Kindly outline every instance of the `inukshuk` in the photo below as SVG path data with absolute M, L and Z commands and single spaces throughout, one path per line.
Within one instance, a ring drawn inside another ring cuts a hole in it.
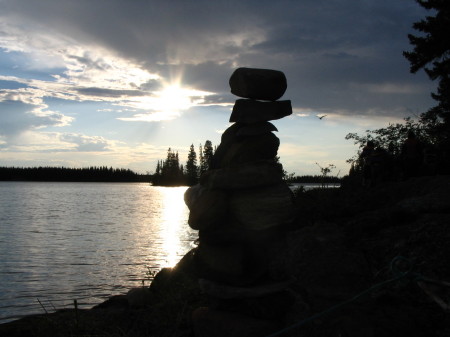
M 229 121 L 234 123 L 223 133 L 220 144 L 215 152 L 209 170 L 200 177 L 200 183 L 188 189 L 185 194 L 185 201 L 190 211 L 188 224 L 194 229 L 199 230 L 199 244 L 195 254 L 195 262 L 200 284 L 217 309 L 251 315 L 266 319 L 264 303 L 279 314 L 280 310 L 274 307 L 273 296 L 277 298 L 282 306 L 286 305 L 281 299 L 283 284 L 271 269 L 270 250 L 283 226 L 293 220 L 293 201 L 292 192 L 282 178 L 282 166 L 277 160 L 277 153 L 280 142 L 273 132 L 279 130 L 269 121 L 280 119 L 293 113 L 290 100 L 277 101 L 284 93 L 287 87 L 285 75 L 279 71 L 264 69 L 238 68 L 232 75 L 229 81 L 232 93 L 243 98 L 236 101 Z

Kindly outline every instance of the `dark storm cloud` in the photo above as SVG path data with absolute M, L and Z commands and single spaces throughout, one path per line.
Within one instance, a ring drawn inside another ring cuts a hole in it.
M 142 65 L 152 72 L 156 72 L 166 79 L 182 74 L 183 84 L 202 90 L 216 92 L 222 99 L 229 96 L 228 79 L 235 67 L 240 66 L 278 69 L 285 72 L 288 80 L 288 90 L 284 98 L 292 100 L 295 108 L 323 111 L 342 111 L 360 114 L 376 111 L 401 116 L 409 109 L 428 109 L 432 103 L 428 94 L 434 87 L 423 74 L 409 75 L 409 65 L 402 55 L 402 51 L 409 49 L 407 34 L 413 32 L 412 25 L 427 13 L 412 0 L 371 0 L 361 1 L 339 0 L 319 1 L 315 0 L 249 1 L 201 1 L 97 0 L 43 0 L 39 1 L 7 0 L 0 5 L 6 12 L 26 22 L 35 22 L 83 43 L 100 45 Z M 117 96 L 117 91 L 106 92 L 98 88 L 98 94 Z M 92 67 L 107 71 L 104 64 L 96 64 Z M 90 95 L 93 89 L 79 89 Z M 216 96 L 210 96 L 209 103 Z
M 219 64 L 215 62 L 209 61 L 196 64 L 164 65 L 158 67 L 157 69 L 159 74 L 166 79 L 173 79 L 175 80 L 180 77 L 185 86 L 212 92 L 219 93 L 229 92 L 228 80 L 233 70 L 232 64 L 228 63 Z
M 247 20 L 243 21 L 244 17 L 241 8 L 249 5 L 223 1 L 157 1 L 137 0 L 133 1 L 113 0 L 101 0 L 97 1 L 83 0 L 76 1 L 68 0 L 45 0 L 36 2 L 24 0 L 12 1 L 7 0 L 2 6 L 5 11 L 9 11 L 20 17 L 26 17 L 29 22 L 37 22 L 46 26 L 53 30 L 73 37 L 80 40 L 109 47 L 129 57 L 134 57 L 139 60 L 166 61 L 168 43 L 182 46 L 197 45 L 218 34 L 231 33 L 243 29 L 252 24 L 251 15 L 247 15 Z M 240 21 L 240 25 L 235 24 Z

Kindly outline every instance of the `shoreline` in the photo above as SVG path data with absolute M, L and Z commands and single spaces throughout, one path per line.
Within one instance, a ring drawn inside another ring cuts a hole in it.
M 276 258 L 285 261 L 296 281 L 289 289 L 295 295 L 296 303 L 289 311 L 283 322 L 285 327 L 348 299 L 358 293 L 392 277 L 387 267 L 394 257 L 400 255 L 414 262 L 414 271 L 428 278 L 445 282 L 450 282 L 450 269 L 448 265 L 450 233 L 448 227 L 450 216 L 450 176 L 415 177 L 407 181 L 383 183 L 370 189 L 362 188 L 358 182 L 346 181 L 340 189 L 318 189 L 300 193 L 296 198 L 298 215 L 294 224 L 287 229 L 286 250 Z M 81 310 L 67 309 L 53 314 L 32 316 L 0 325 L 0 334 L 7 336 L 25 336 L 31 331 L 36 336 L 54 336 L 90 334 L 105 336 L 119 336 L 124 331 L 133 336 L 165 336 L 188 337 L 192 333 L 191 314 L 195 308 L 207 306 L 208 302 L 193 276 L 191 258 L 188 252 L 174 269 L 161 269 L 148 289 L 130 291 L 127 295 L 114 296 L 91 309 Z M 350 336 L 382 336 L 407 335 L 411 337 L 432 336 L 443 336 L 450 332 L 450 323 L 445 312 L 415 281 L 403 284 L 391 284 L 330 315 L 319 324 L 314 323 L 307 328 L 309 337 L 346 333 Z

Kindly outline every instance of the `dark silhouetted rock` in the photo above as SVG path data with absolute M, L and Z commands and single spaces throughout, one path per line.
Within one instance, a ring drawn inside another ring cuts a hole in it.
M 234 283 L 243 277 L 246 272 L 245 267 L 245 256 L 244 247 L 239 244 L 219 245 L 221 246 L 206 244 L 204 242 L 200 242 L 195 255 L 198 273 L 202 277 L 227 282 Z
M 291 100 L 287 100 L 272 102 L 264 102 L 248 99 L 240 99 L 235 102 L 229 121 L 231 122 L 254 123 L 280 119 L 292 114 Z
M 205 230 L 200 230 L 198 234 L 201 242 L 214 245 L 225 245 L 233 243 L 243 243 L 256 244 L 260 243 L 265 244 L 265 249 L 268 249 L 267 243 L 273 244 L 280 234 L 279 228 L 275 227 L 271 227 L 264 230 L 256 230 L 244 228 L 239 222 L 230 215 L 224 223 L 219 226 L 211 227 Z M 277 254 L 278 257 L 281 254 Z
M 274 226 L 278 226 L 292 221 L 294 216 L 294 202 L 292 193 L 288 186 L 284 182 L 276 185 L 240 191 L 233 194 L 230 198 L 230 211 L 235 218 L 239 221 L 244 228 L 256 230 L 266 229 Z
M 278 130 L 272 123 L 268 122 L 262 122 L 254 124 L 249 124 L 241 127 L 236 133 L 237 136 L 252 136 L 259 135 L 270 132 L 274 131 L 278 131 Z
M 237 136 L 238 131 L 242 128 L 246 127 L 248 124 L 237 122 L 236 122 L 226 129 L 223 133 L 221 137 L 221 143 L 219 146 L 223 144 L 228 144 L 235 141 Z
M 151 304 L 152 302 L 152 297 L 149 288 L 145 287 L 141 287 L 137 288 L 133 288 L 128 291 L 126 295 L 126 297 L 130 306 L 134 308 L 138 308 L 147 306 Z
M 273 161 L 261 161 L 248 163 L 238 166 L 211 170 L 204 173 L 200 179 L 200 184 L 212 189 L 219 189 L 230 190 L 251 188 L 260 186 L 271 185 L 282 181 L 282 174 L 280 166 Z
M 229 166 L 235 166 L 241 164 L 263 160 L 267 160 L 274 159 L 277 154 L 280 142 L 278 138 L 273 133 L 269 132 L 258 136 L 247 137 L 237 142 L 230 144 L 223 154 L 221 158 L 217 158 L 218 169 Z
M 237 221 L 233 219 L 228 216 L 226 221 L 221 224 L 221 226 L 210 227 L 206 229 L 199 230 L 198 234 L 200 242 L 212 245 L 228 245 L 234 243 L 241 243 L 247 239 L 247 233 L 241 229 Z
M 212 190 L 198 184 L 187 189 L 184 196 L 185 202 L 190 210 L 188 222 L 191 228 L 198 230 L 214 226 L 224 221 L 228 212 L 228 201 L 226 193 L 220 190 Z
M 213 297 L 223 299 L 248 298 L 264 296 L 270 294 L 279 292 L 288 288 L 290 284 L 292 284 L 293 280 L 283 281 L 284 282 L 269 283 L 260 285 L 256 285 L 252 287 L 239 287 L 231 286 L 226 284 L 220 283 L 205 279 L 200 279 L 199 282 L 200 289 L 205 293 Z
M 213 170 L 227 165 L 221 162 L 226 154 L 228 157 L 227 153 L 232 146 L 237 143 L 245 140 L 250 137 L 261 136 L 265 134 L 271 134 L 272 131 L 278 131 L 276 127 L 270 122 L 262 122 L 254 124 L 246 124 L 237 122 L 225 130 L 221 137 L 221 141 L 214 154 L 211 167 Z M 254 156 L 252 160 L 273 158 L 276 154 L 276 153 L 272 156 L 265 155 L 260 157 Z M 258 152 L 265 151 L 263 143 L 259 145 L 257 150 Z M 279 140 L 276 150 L 278 150 Z
M 268 257 L 263 244 L 259 243 L 246 242 L 238 243 L 234 242 L 227 245 L 219 245 L 207 244 L 201 241 L 195 253 L 196 267 L 199 278 L 203 278 L 226 284 L 238 286 L 247 286 L 261 281 L 267 275 L 268 269 Z
M 265 100 L 274 101 L 282 97 L 287 88 L 287 81 L 283 72 L 275 70 L 251 68 L 238 68 L 232 74 L 229 81 L 231 91 L 234 95 L 245 98 L 249 98 L 259 100 Z
M 206 307 L 202 307 L 195 310 L 192 314 L 192 318 L 194 333 L 196 337 L 257 337 L 270 335 L 279 329 L 279 324 L 273 321 L 258 319 L 239 314 L 216 310 Z

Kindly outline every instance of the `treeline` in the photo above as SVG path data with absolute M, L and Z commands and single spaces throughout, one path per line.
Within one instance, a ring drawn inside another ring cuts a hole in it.
M 300 176 L 290 177 L 285 180 L 290 183 L 310 183 L 325 184 L 336 183 L 340 183 L 342 179 L 336 176 L 335 176 L 313 175 L 303 175 L 305 176 Z
M 159 160 L 156 167 L 155 173 L 152 177 L 152 184 L 158 186 L 178 186 L 187 185 L 191 186 L 196 184 L 202 174 L 210 168 L 215 150 L 212 145 L 211 141 L 207 140 L 204 145 L 199 144 L 198 153 L 198 157 L 193 144 L 191 144 L 185 164 L 181 164 L 178 152 L 174 151 L 169 147 L 165 160 Z M 334 166 L 334 164 L 327 168 L 321 168 L 322 175 L 314 175 L 294 176 L 294 173 L 289 173 L 283 170 L 283 177 L 286 182 L 291 183 L 316 183 L 321 184 L 338 183 L 342 180 L 336 176 L 328 176 Z M 279 156 L 274 159 L 279 163 Z
M 179 186 L 186 185 L 191 186 L 197 183 L 201 174 L 210 168 L 215 149 L 214 149 L 211 141 L 207 140 L 204 145 L 199 144 L 198 155 L 193 144 L 190 147 L 185 165 L 181 164 L 178 153 L 169 148 L 165 160 L 158 160 L 155 173 L 152 177 L 152 183 L 156 186 Z
M 0 181 L 43 181 L 66 182 L 150 182 L 152 176 L 138 174 L 128 169 L 115 169 L 104 166 L 102 167 L 76 168 L 52 167 L 32 167 L 28 168 L 24 167 L 0 167 Z

